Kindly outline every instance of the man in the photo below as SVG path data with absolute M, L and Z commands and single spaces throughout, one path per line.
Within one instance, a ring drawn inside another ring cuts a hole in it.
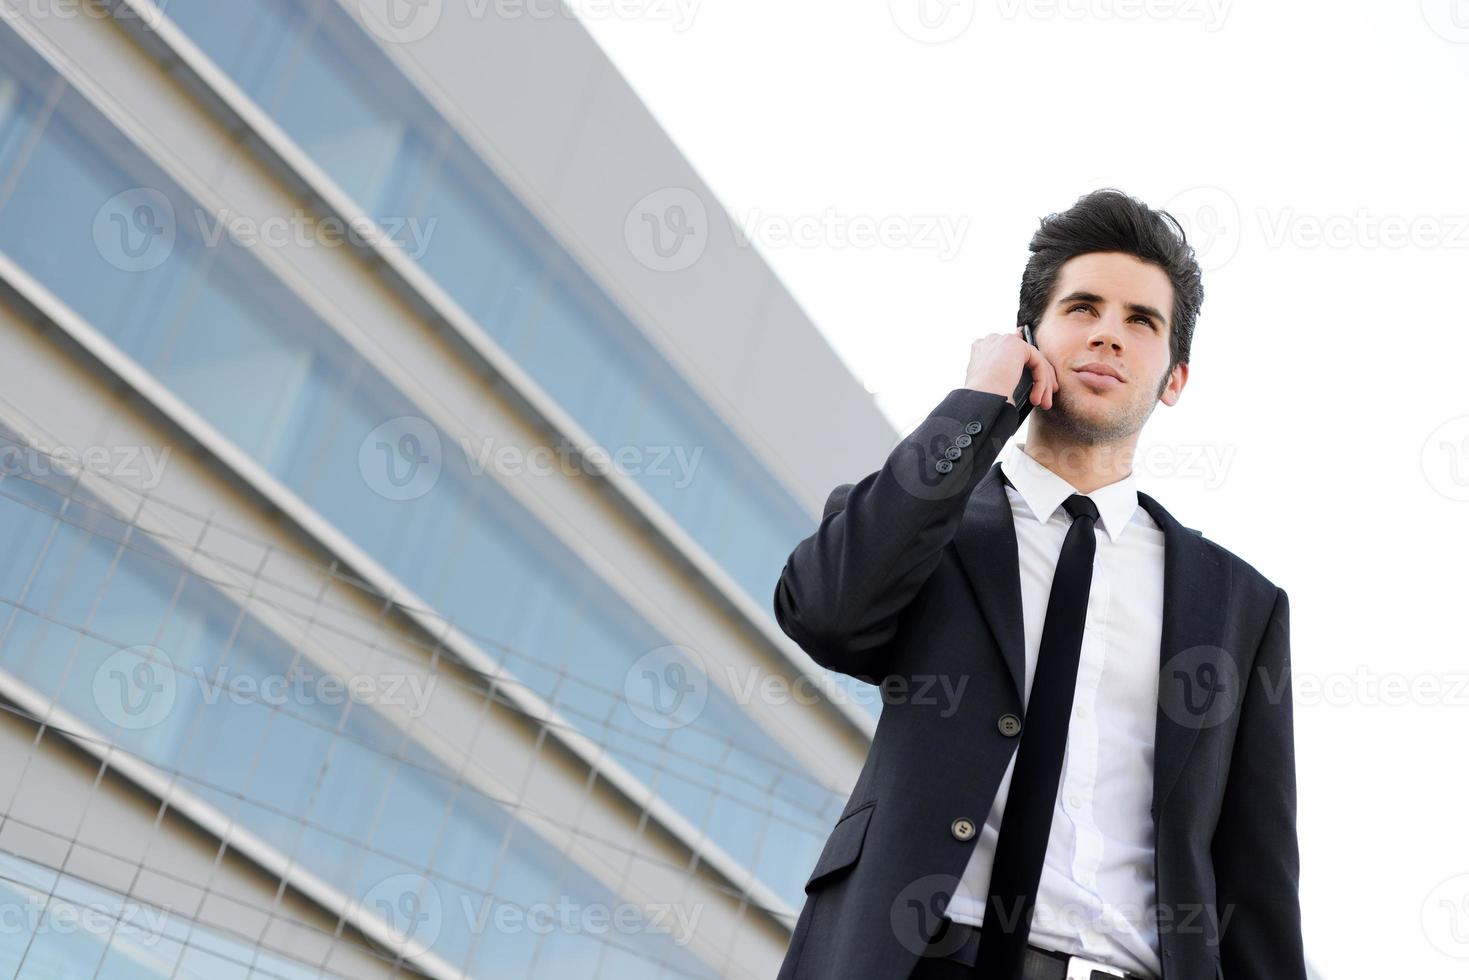
M 1157 402 L 1175 406 L 1187 382 L 1190 345 L 1202 297 L 1201 272 L 1176 220 L 1110 188 L 1041 221 L 1022 280 L 1018 323 L 1033 325 L 1034 347 L 1017 333 L 990 334 L 972 344 L 964 386 L 951 391 L 876 472 L 832 492 L 818 529 L 790 555 L 773 597 L 778 623 L 818 664 L 883 686 L 884 707 L 867 760 L 806 886 L 807 895 L 779 976 L 783 980 L 970 977 L 992 980 L 1127 976 L 1168 980 L 1305 980 L 1300 921 L 1287 595 L 1253 567 L 1176 519 L 1135 485 L 1131 463 L 1138 435 Z M 1012 396 L 1023 374 L 1031 379 L 1029 439 L 999 456 L 1021 420 Z

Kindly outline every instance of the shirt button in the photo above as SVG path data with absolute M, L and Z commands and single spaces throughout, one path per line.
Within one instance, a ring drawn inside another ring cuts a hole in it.
M 1086 718 L 1089 713 L 1087 706 L 1083 705 L 1077 706 L 1076 713 L 1079 718 Z
M 1076 808 L 1080 808 L 1082 801 L 1080 796 L 1076 794 L 1072 794 L 1068 796 L 1068 802 L 1071 807 Z

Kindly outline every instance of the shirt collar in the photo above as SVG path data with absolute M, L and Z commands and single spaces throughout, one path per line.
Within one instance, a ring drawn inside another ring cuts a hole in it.
M 1023 443 L 1012 442 L 1001 462 L 1002 469 L 1026 504 L 1033 517 L 1042 524 L 1047 523 L 1068 497 L 1081 492 L 1025 452 Z M 1117 542 L 1139 505 L 1134 471 L 1125 477 L 1086 494 L 1098 508 L 1099 522 L 1113 543 Z

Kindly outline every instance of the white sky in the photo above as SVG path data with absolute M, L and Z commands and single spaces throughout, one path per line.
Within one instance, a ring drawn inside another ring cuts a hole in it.
M 1469 0 L 1281 2 L 1210 0 L 926 0 L 927 30 L 916 0 L 578 0 L 588 28 L 884 411 L 905 432 L 962 380 L 970 340 L 1012 326 L 1026 243 L 1038 220 L 1098 186 L 1115 186 L 1176 214 L 1199 240 L 1207 288 L 1186 389 L 1177 407 L 1156 409 L 1139 443 L 1139 484 L 1184 521 L 1248 560 L 1291 595 L 1303 902 L 1308 955 L 1327 980 L 1376 977 L 1455 978 L 1469 975 L 1469 778 L 1466 554 L 1469 550 L 1469 395 L 1465 303 L 1453 294 L 1469 272 L 1469 207 L 1465 97 L 1469 82 Z M 892 218 L 901 245 L 853 246 L 859 225 Z M 818 229 L 815 242 L 782 244 L 770 233 L 781 225 Z

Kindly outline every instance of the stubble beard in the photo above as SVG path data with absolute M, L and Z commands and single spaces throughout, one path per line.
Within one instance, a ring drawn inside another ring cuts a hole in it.
M 1127 439 L 1140 431 L 1152 413 L 1167 382 L 1166 377 L 1157 385 L 1152 398 L 1145 403 L 1134 400 L 1123 406 L 1109 408 L 1104 405 L 1100 411 L 1087 411 L 1076 409 L 1065 389 L 1057 389 L 1053 396 L 1053 407 L 1043 415 L 1045 426 L 1063 441 L 1078 445 L 1090 446 L 1110 444 Z

